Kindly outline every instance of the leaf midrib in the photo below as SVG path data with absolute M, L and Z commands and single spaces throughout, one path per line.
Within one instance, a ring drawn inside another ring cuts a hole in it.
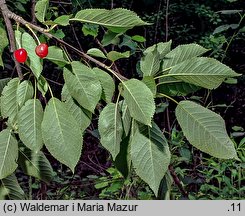
M 0 173 L 2 173 L 3 168 L 5 164 L 6 157 L 8 150 L 11 137 L 11 133 L 9 130 L 9 134 L 7 142 L 7 146 L 6 146 L 3 159 L 4 159 L 0 170 Z
M 128 88 L 126 84 L 123 82 L 121 83 L 125 86 L 123 87 L 126 87 L 127 91 L 128 91 L 135 102 L 139 108 L 140 111 L 142 116 L 144 116 L 144 120 L 148 122 L 147 119 L 148 118 L 144 115 L 144 111 L 140 108 L 142 107 L 140 106 L 135 98 L 131 92 Z
M 53 104 L 55 113 L 57 120 L 58 127 L 60 128 L 62 140 L 63 140 L 63 143 L 65 143 L 64 135 L 63 132 L 62 127 L 60 123 L 60 119 L 58 113 L 55 103 L 55 99 L 53 99 Z

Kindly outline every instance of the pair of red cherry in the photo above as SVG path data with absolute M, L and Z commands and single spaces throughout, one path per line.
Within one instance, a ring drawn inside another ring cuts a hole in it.
M 14 54 L 15 58 L 19 63 L 23 63 L 27 60 L 27 56 L 28 56 L 27 52 L 24 48 L 20 48 L 20 49 L 15 50 Z M 43 58 L 47 56 L 48 54 L 48 45 L 46 43 L 42 43 L 35 48 L 36 55 L 40 57 L 41 58 Z

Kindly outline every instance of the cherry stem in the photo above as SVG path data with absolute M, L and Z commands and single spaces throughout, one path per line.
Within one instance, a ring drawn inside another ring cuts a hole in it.
M 39 46 L 41 44 L 39 39 L 36 34 L 31 27 L 27 24 L 25 26 L 29 29 L 35 38 L 38 43 Z

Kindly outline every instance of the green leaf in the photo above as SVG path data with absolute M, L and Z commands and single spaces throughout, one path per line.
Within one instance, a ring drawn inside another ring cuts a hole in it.
M 16 170 L 17 166 L 16 159 L 17 161 L 18 155 L 18 145 L 17 141 L 12 135 L 10 130 L 8 129 L 6 129 L 0 132 L 0 179 L 1 179 L 5 178 L 11 174 Z
M 240 10 L 221 10 L 216 12 L 227 15 L 239 13 L 242 13 L 244 11 Z M 229 2 L 235 2 L 239 0 L 237 0 L 226 0 Z
M 178 46 L 167 54 L 166 54 L 164 59 L 163 61 L 162 70 L 169 68 L 182 62 L 186 60 L 190 59 L 194 57 L 200 56 L 209 50 L 197 44 L 186 44 L 184 45 L 180 45 Z
M 0 27 L 0 42 L 1 40 L 0 47 L 0 66 L 4 67 L 4 65 L 2 59 L 2 55 L 4 48 L 8 46 L 9 42 L 8 39 L 7 34 L 4 28 Z
M 15 30 L 14 33 L 16 45 L 18 49 L 22 47 L 21 42 L 22 44 L 21 40 L 22 36 L 23 33 L 21 31 L 17 30 Z
M 95 37 L 94 38 L 98 36 L 99 26 L 94 24 L 85 23 L 84 25 L 83 23 L 82 31 L 85 36 L 89 36 L 88 35 Z
M 138 42 L 142 43 L 146 41 L 145 37 L 139 35 L 135 35 L 131 37 L 131 39 L 137 42 Z
M 47 183 L 49 183 L 52 179 L 54 177 L 54 173 L 52 167 L 50 163 L 46 157 L 42 152 L 36 152 L 36 153 L 26 148 L 21 148 L 20 151 L 19 160 L 18 158 L 18 163 L 25 174 L 29 176 L 32 176 L 41 180 Z
M 132 53 L 134 53 L 136 50 L 138 46 L 138 44 L 134 41 L 133 41 L 131 37 L 127 35 L 123 35 L 123 40 L 118 46 L 120 49 L 124 46 L 129 47 Z
M 233 158 L 237 159 L 237 155 L 233 143 L 230 139 L 226 131 L 225 123 L 222 117 L 208 109 L 203 107 L 202 106 L 190 101 L 181 101 L 178 105 L 175 112 L 178 121 L 183 131 L 185 136 L 191 144 L 200 150 L 213 156 L 218 158 L 227 159 Z
M 5 79 L 0 79 L 0 95 L 2 93 L 3 89 L 11 79 L 12 78 L 3 78 Z
M 89 55 L 102 58 L 106 58 L 106 57 L 102 51 L 96 48 L 92 48 L 88 50 L 87 53 Z
M 55 46 L 50 46 L 49 48 L 49 52 L 46 58 L 45 56 L 45 59 L 47 59 L 56 64 L 60 67 L 63 68 L 66 64 L 70 64 L 69 63 L 67 59 L 64 55 L 64 51 L 60 48 Z
M 19 106 L 22 107 L 27 100 L 32 98 L 34 94 L 34 89 L 31 82 L 26 80 L 25 80 L 19 84 L 17 90 L 17 101 Z
M 104 93 L 105 94 L 105 98 L 107 103 L 110 103 L 114 94 L 115 90 L 115 84 L 113 79 L 109 74 L 102 70 L 98 68 L 93 68 L 93 70 L 95 73 L 100 82 L 101 85 Z
M 173 76 L 175 78 L 183 81 L 188 83 L 203 87 L 203 88 L 212 89 L 216 88 L 226 79 L 224 78 L 239 76 L 239 74 L 235 73 L 232 69 L 227 66 L 216 60 L 211 58 L 201 57 L 196 57 L 198 58 L 193 58 L 189 60 L 187 60 L 175 66 L 169 71 L 169 75 Z
M 144 76 L 153 76 L 159 71 L 160 67 L 160 55 L 157 50 L 157 47 L 155 47 L 155 49 L 151 52 L 149 52 L 141 59 L 140 64 L 141 71 L 142 71 Z
M 121 112 L 122 120 L 124 131 L 126 136 L 128 136 L 131 128 L 131 119 L 132 121 L 128 106 L 127 105 L 124 99 L 122 102 L 121 100 L 119 104 Z
M 21 187 L 20 186 L 15 175 L 13 174 L 1 180 L 0 181 L 0 200 L 22 200 L 25 198 L 25 194 Z
M 119 36 L 122 35 L 108 30 L 104 35 L 102 40 L 101 42 L 103 46 L 106 46 L 111 44 L 116 45 L 118 45 L 120 41 Z
M 2 92 L 1 101 L 1 114 L 3 118 L 9 118 L 9 121 L 13 124 L 15 123 L 18 111 L 19 110 L 17 100 L 17 90 L 19 83 L 20 82 L 18 78 L 13 78 L 15 79 L 10 80 L 6 86 L 4 88 Z
M 30 60 L 30 67 L 32 72 L 35 76 L 38 79 L 40 76 L 43 68 L 41 62 L 40 58 L 36 55 L 35 50 L 35 49 L 37 45 L 35 41 L 31 35 L 26 32 L 24 32 L 22 36 L 22 44 L 23 48 L 25 48 L 28 54 L 28 56 Z
M 146 86 L 150 89 L 153 94 L 154 98 L 156 95 L 156 89 L 157 91 L 156 86 L 156 84 L 154 78 L 151 76 L 144 76 L 142 80 L 142 82 L 146 84 Z
M 45 78 L 41 75 L 37 81 L 37 87 L 38 89 L 42 94 L 44 98 L 46 93 L 47 93 L 48 89 L 48 83 Z
M 123 52 L 123 53 L 115 51 L 111 51 L 107 54 L 107 58 L 113 62 L 114 62 L 120 59 L 125 58 L 129 58 L 130 56 L 130 51 Z
M 52 155 L 54 157 L 62 163 L 69 167 L 73 172 L 76 165 L 80 158 L 82 147 L 82 132 L 79 125 L 75 119 L 72 115 L 67 109 L 66 105 L 62 102 L 55 98 L 51 98 L 48 103 L 46 107 L 44 112 L 43 121 L 41 126 L 44 143 L 48 150 Z
M 111 154 L 114 160 L 118 154 L 120 150 L 120 143 L 122 139 L 122 135 L 123 131 L 121 116 L 119 112 L 118 105 L 118 104 L 109 103 L 102 111 L 100 114 L 99 119 L 98 127 L 101 139 L 100 138 L 101 143 Z
M 74 76 L 68 69 L 64 68 L 64 77 L 68 90 L 74 99 L 83 107 L 91 112 L 94 112 L 94 110 L 97 104 L 100 99 L 102 91 L 102 86 L 101 88 L 100 82 L 97 78 L 96 75 L 92 69 L 79 62 L 74 61 L 71 63 Z
M 70 16 L 68 15 L 64 15 L 57 17 L 54 21 L 55 23 L 62 26 L 66 26 L 69 25 L 69 20 Z
M 118 33 L 123 32 L 136 26 L 149 25 L 149 24 L 143 21 L 132 11 L 125 9 L 121 8 L 118 8 L 110 10 L 102 9 L 87 9 L 79 11 L 76 15 L 74 19 L 70 19 L 73 20 L 78 21 L 86 23 L 90 23 L 100 25 L 105 27 L 114 32 Z
M 131 158 L 129 136 L 123 139 L 120 145 L 120 151 L 115 160 L 114 163 L 119 172 L 123 175 L 126 180 L 130 172 L 131 162 Z
M 170 41 L 166 42 L 161 42 L 157 44 L 152 45 L 154 46 L 149 47 L 144 51 L 144 55 L 148 55 L 146 54 L 154 52 L 155 49 L 157 49 L 157 51 L 159 54 L 159 58 L 162 59 L 166 56 L 166 54 L 170 52 L 172 41 L 171 39 Z
M 138 80 L 134 79 L 130 79 L 130 80 L 123 82 L 123 87 L 124 91 L 122 93 L 123 96 L 129 109 L 131 116 L 138 121 L 142 123 L 150 126 L 151 125 L 151 121 L 154 114 L 155 109 L 155 105 L 153 95 L 150 89 L 142 82 Z
M 136 169 L 136 173 L 147 183 L 154 192 L 156 196 L 157 196 L 160 183 L 166 172 L 170 163 L 170 153 L 167 141 L 166 140 L 158 126 L 154 122 L 151 127 L 143 125 L 140 125 L 138 129 L 133 136 L 131 142 L 131 154 L 133 165 Z
M 90 125 L 92 117 L 92 113 L 88 111 L 83 109 L 74 101 L 67 88 L 66 83 L 63 87 L 61 95 L 62 99 L 62 101 L 64 101 L 66 105 L 68 110 L 74 117 L 77 121 L 80 126 L 81 130 L 81 131 L 85 131 L 88 126 Z
M 35 152 L 39 151 L 43 145 L 42 135 L 41 130 L 41 125 L 43 118 L 43 109 L 41 103 L 38 99 L 29 99 L 21 109 L 18 114 L 18 129 L 19 135 L 21 140 L 27 147 Z
M 213 31 L 213 34 L 217 34 L 228 30 L 229 29 L 230 29 L 234 30 L 238 28 L 240 26 L 237 24 L 227 24 L 219 26 Z
M 236 78 L 228 78 L 224 80 L 224 83 L 234 85 L 238 83 L 238 79 Z
M 40 0 L 36 2 L 35 8 L 35 12 L 36 18 L 39 20 L 37 21 L 43 22 L 45 21 L 45 17 L 47 12 L 47 10 L 49 6 L 49 0 Z
M 57 29 L 56 31 L 52 33 L 53 35 L 54 36 L 60 39 L 62 39 L 66 36 L 62 29 Z
M 169 96 L 185 96 L 189 94 L 197 91 L 201 89 L 199 86 L 198 86 L 183 82 L 180 80 L 176 79 L 172 77 L 165 77 L 160 79 L 160 82 L 157 87 L 157 92 L 160 93 L 165 94 Z

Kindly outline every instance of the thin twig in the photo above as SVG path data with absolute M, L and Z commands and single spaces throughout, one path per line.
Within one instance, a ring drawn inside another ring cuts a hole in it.
M 74 36 L 80 50 L 83 51 L 81 44 L 78 38 L 75 30 L 73 25 L 71 25 L 72 33 L 73 31 L 73 36 Z
M 32 19 L 31 23 L 36 24 L 37 24 L 36 15 L 35 14 L 35 10 L 36 0 L 32 0 L 31 3 L 31 15 Z
M 111 0 L 111 9 L 115 8 L 114 7 L 114 2 L 115 1 Z
M 55 40 L 61 44 L 72 50 L 82 57 L 92 62 L 110 72 L 114 75 L 120 80 L 122 81 L 128 79 L 117 72 L 111 69 L 110 67 L 88 55 L 82 51 L 78 49 L 64 41 L 54 36 L 48 32 L 48 30 L 41 27 L 33 24 L 27 21 L 21 17 L 12 12 L 8 9 L 6 3 L 5 5 L 5 0 L 0 0 L 0 6 L 5 8 L 4 9 L 4 11 L 1 7 L 1 9 L 8 18 L 11 19 L 15 20 L 15 21 L 20 23 L 23 25 L 28 26 L 33 29 L 43 34 L 47 37 Z
M 72 5 L 72 3 L 70 2 L 63 2 L 59 0 L 60 1 L 50 1 L 50 3 L 59 4 L 68 5 Z
M 8 9 L 5 0 L 0 0 L 0 8 L 5 22 L 8 34 L 9 41 L 10 45 L 10 52 L 14 52 L 16 50 L 15 39 L 14 33 L 13 29 L 12 24 L 8 16 Z M 23 78 L 23 76 L 20 64 L 14 59 L 16 69 L 19 79 L 22 80 Z
M 184 197 L 188 197 L 188 192 L 186 191 L 185 190 L 182 185 L 181 182 L 178 177 L 172 165 L 169 165 L 169 170 L 174 181 L 177 186 Z
M 166 8 L 165 23 L 165 41 L 167 42 L 168 41 L 169 27 L 169 0 L 166 0 Z
M 157 39 L 157 35 L 159 23 L 160 13 L 162 5 L 162 0 L 160 0 L 158 9 L 157 18 L 155 29 L 154 43 L 156 43 Z

